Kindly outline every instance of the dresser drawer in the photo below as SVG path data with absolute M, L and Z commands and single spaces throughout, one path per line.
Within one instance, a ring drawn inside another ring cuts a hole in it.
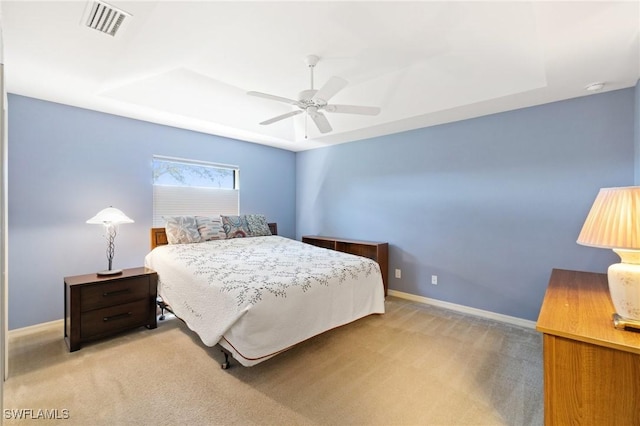
M 145 299 L 138 301 L 110 307 L 98 309 L 83 313 L 81 317 L 81 328 L 80 335 L 82 339 L 91 338 L 147 324 L 149 315 L 149 301 Z
M 86 312 L 92 310 L 121 304 L 147 298 L 149 294 L 149 280 L 147 276 L 137 277 L 94 285 L 82 288 L 80 296 L 81 300 L 82 312 Z

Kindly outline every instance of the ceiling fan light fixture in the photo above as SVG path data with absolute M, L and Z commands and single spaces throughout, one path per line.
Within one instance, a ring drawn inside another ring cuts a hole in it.
M 268 125 L 289 117 L 305 112 L 305 139 L 306 137 L 306 117 L 310 117 L 314 122 L 320 133 L 327 133 L 333 130 L 322 110 L 328 112 L 367 115 L 371 116 L 377 115 L 381 109 L 377 107 L 350 105 L 332 105 L 328 103 L 331 98 L 348 85 L 348 81 L 340 77 L 334 76 L 327 80 L 323 86 L 318 90 L 314 89 L 313 80 L 313 69 L 318 62 L 320 58 L 314 55 L 308 55 L 306 60 L 310 73 L 310 89 L 304 90 L 300 93 L 297 100 L 290 99 L 278 96 L 260 92 L 252 91 L 247 92 L 248 95 L 255 96 L 263 98 L 286 103 L 296 106 L 299 110 L 277 116 L 259 123 L 261 125 Z

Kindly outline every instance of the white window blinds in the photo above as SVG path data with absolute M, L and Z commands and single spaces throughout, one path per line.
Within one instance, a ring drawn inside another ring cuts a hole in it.
M 153 161 L 153 227 L 161 227 L 165 225 L 164 217 L 182 215 L 200 215 L 204 216 L 227 215 L 237 215 L 239 211 L 239 189 L 238 180 L 239 170 L 237 166 L 222 165 L 174 158 L 154 156 Z

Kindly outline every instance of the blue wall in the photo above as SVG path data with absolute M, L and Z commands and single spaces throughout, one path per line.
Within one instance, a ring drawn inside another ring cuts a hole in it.
M 390 288 L 413 294 L 536 321 L 551 269 L 555 267 L 602 272 L 618 258 L 611 251 L 578 246 L 575 239 L 600 187 L 632 185 L 634 178 L 634 89 L 626 89 L 367 140 L 297 153 L 297 236 L 316 234 L 390 242 Z M 394 268 L 402 269 L 402 279 L 394 279 Z M 431 275 L 438 275 L 438 286 L 431 285 Z
M 84 223 L 101 209 L 111 205 L 124 211 L 136 223 L 122 226 L 116 240 L 115 268 L 141 266 L 149 247 L 149 230 L 152 224 L 151 158 L 155 154 L 238 165 L 240 169 L 241 196 L 240 205 L 241 213 L 264 213 L 270 221 L 277 221 L 280 235 L 295 237 L 295 153 L 283 150 L 149 123 L 9 94 L 8 122 L 9 126 L 9 328 L 13 329 L 63 318 L 63 277 L 106 269 L 106 244 L 101 227 Z
M 627 89 L 295 154 L 290 152 L 9 94 L 9 329 L 63 318 L 63 277 L 104 269 L 106 244 L 99 227 L 83 223 L 106 205 L 117 206 L 137 222 L 122 226 L 116 241 L 115 267 L 140 266 L 148 250 L 152 203 L 150 163 L 153 154 L 190 158 L 241 166 L 241 212 L 263 213 L 278 224 L 281 235 L 300 238 L 304 234 L 320 234 L 390 242 L 390 289 L 532 320 L 536 320 L 551 268 L 556 267 L 602 272 L 618 258 L 611 251 L 579 246 L 574 242 L 599 187 L 632 185 L 640 143 L 640 88 Z M 393 278 L 393 269 L 402 268 L 402 279 Z M 439 286 L 430 285 L 431 275 L 439 275 Z

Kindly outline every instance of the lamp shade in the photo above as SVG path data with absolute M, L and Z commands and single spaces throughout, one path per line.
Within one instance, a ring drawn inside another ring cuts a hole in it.
M 134 221 L 128 217 L 120 210 L 116 208 L 111 207 L 103 209 L 99 212 L 93 217 L 86 221 L 86 223 L 91 224 L 111 224 L 134 223 Z
M 578 244 L 589 246 L 604 248 L 633 250 L 640 249 L 640 185 L 631 187 L 602 188 L 599 192 L 587 217 L 577 240 Z

